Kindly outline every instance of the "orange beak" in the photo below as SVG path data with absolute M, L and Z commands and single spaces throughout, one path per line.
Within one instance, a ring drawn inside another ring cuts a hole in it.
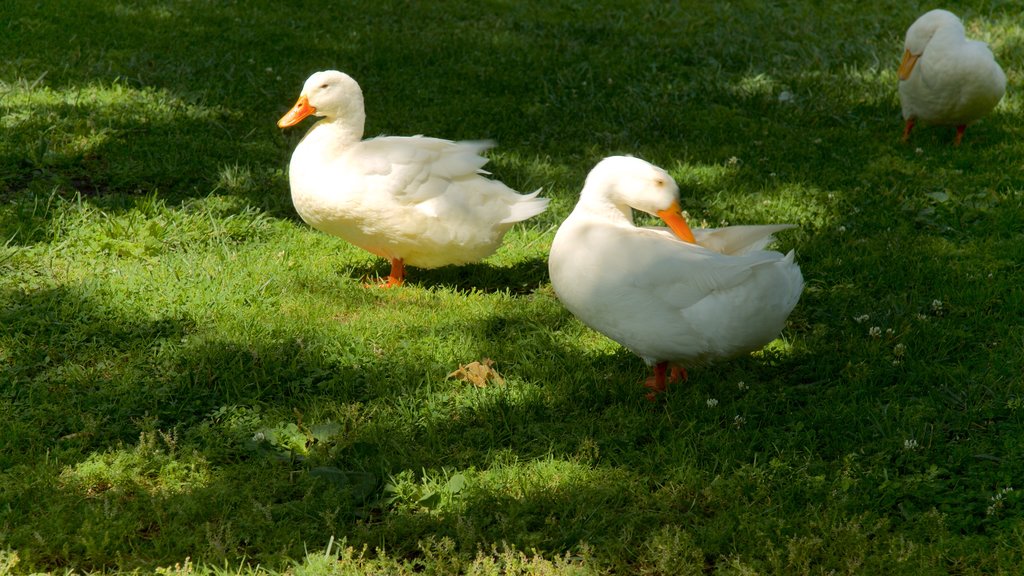
M 316 108 L 310 105 L 306 95 L 301 95 L 294 106 L 277 122 L 277 126 L 281 128 L 286 128 L 295 125 L 308 116 L 316 112 Z
M 907 80 L 910 76 L 913 69 L 921 54 L 913 55 L 908 48 L 904 53 L 898 71 L 898 76 L 901 81 Z
M 678 202 L 673 202 L 669 208 L 657 212 L 657 216 L 661 218 L 680 239 L 686 242 L 696 244 L 696 240 L 683 216 Z

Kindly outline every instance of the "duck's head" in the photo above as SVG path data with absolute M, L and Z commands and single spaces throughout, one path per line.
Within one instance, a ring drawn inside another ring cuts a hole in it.
M 276 124 L 282 128 L 293 126 L 308 116 L 313 115 L 331 118 L 348 116 L 353 113 L 363 114 L 363 99 L 362 92 L 357 82 L 347 74 L 333 69 L 314 73 L 307 79 L 296 103 Z
M 925 48 L 939 30 L 946 29 L 953 31 L 959 31 L 959 36 L 964 36 L 964 28 L 959 18 L 954 14 L 946 10 L 936 9 L 928 12 L 921 16 L 908 28 L 905 39 L 905 49 L 898 72 L 899 80 L 908 80 L 917 61 L 923 53 Z
M 694 237 L 682 214 L 679 202 L 679 188 L 673 178 L 663 169 L 638 158 L 627 156 L 614 156 L 603 159 L 591 171 L 587 177 L 582 196 L 608 201 L 619 207 L 627 206 L 659 217 L 668 225 L 679 238 L 687 242 L 695 243 Z

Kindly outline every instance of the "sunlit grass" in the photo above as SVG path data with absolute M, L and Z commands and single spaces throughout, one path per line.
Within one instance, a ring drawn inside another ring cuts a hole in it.
M 1019 13 L 1003 2 L 957 2 L 970 32 L 989 42 L 1010 78 L 1009 92 L 994 114 L 970 128 L 959 149 L 943 128 L 926 128 L 902 145 L 895 73 L 905 29 L 919 13 L 915 5 L 849 3 L 472 3 L 216 4 L 171 1 L 0 5 L 6 35 L 0 50 L 0 573 L 333 574 L 1013 574 L 1021 571 L 1021 437 L 1024 432 L 1024 236 Z M 633 154 L 663 165 L 680 183 L 682 204 L 696 224 L 794 223 L 776 245 L 796 252 L 807 287 L 782 336 L 754 355 L 718 365 L 690 367 L 690 380 L 653 405 L 643 398 L 644 362 L 570 316 L 547 282 L 546 252 L 596 160 L 610 154 Z M 286 164 L 302 130 L 282 133 L 274 125 L 311 71 L 328 67 L 352 72 L 366 92 L 369 132 L 496 140 L 488 170 L 513 187 L 553 198 L 549 211 L 511 230 L 502 249 L 482 264 L 411 272 L 401 290 L 371 289 L 388 263 L 301 223 L 289 203 Z M 488 362 L 496 377 L 477 383 L 458 374 L 472 362 Z

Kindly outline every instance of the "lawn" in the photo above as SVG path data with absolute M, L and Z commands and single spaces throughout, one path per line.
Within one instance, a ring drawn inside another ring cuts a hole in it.
M 1024 574 L 1024 187 L 1024 33 L 1017 1 L 948 2 L 973 37 L 988 41 L 1010 80 L 1006 98 L 954 148 L 952 128 L 920 128 L 903 144 L 895 74 L 907 25 L 933 5 L 897 1 L 567 2 L 454 1 L 214 2 L 203 0 L 8 0 L 0 12 L 0 573 L 329 574 Z M 547 278 L 546 251 L 594 163 L 612 154 L 638 155 L 672 172 L 694 225 L 792 222 L 799 228 L 779 234 L 778 248 L 795 250 L 807 287 L 782 336 L 760 352 L 726 363 L 697 367 L 657 403 L 645 401 L 643 361 L 575 320 L 558 302 Z M 495 139 L 488 170 L 518 191 L 543 188 L 550 210 L 512 229 L 502 250 L 479 265 L 410 271 L 405 287 L 386 290 L 364 287 L 388 271 L 388 263 L 304 225 L 291 207 L 287 177 L 289 155 L 309 123 L 283 132 L 275 126 L 313 70 L 343 69 L 359 81 L 367 98 L 367 133 Z M 460 377 L 460 367 L 490 360 L 497 376 L 481 383 Z

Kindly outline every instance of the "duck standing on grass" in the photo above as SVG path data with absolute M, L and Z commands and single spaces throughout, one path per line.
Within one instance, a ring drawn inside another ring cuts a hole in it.
M 945 10 L 937 9 L 923 14 L 907 30 L 903 57 L 898 70 L 899 90 L 903 116 L 906 122 L 903 139 L 907 141 L 916 122 L 939 125 L 954 125 L 957 131 L 954 143 L 959 146 L 966 127 L 990 112 L 1004 95 L 1007 79 L 985 42 L 966 39 L 963 25 L 957 16 Z
M 635 157 L 606 157 L 589 173 L 576 207 L 555 234 L 549 257 L 549 272 L 553 288 L 564 306 L 584 323 L 630 349 L 655 370 L 646 382 L 651 400 L 666 389 L 666 372 L 671 364 L 671 381 L 686 379 L 685 364 L 723 359 L 757 350 L 778 336 L 802 292 L 803 280 L 792 250 L 787 254 L 764 250 L 775 232 L 794 227 L 790 225 L 735 226 L 716 229 L 690 229 L 680 211 L 677 184 L 666 171 Z M 661 217 L 670 229 L 634 226 L 633 209 Z
M 405 265 L 428 268 L 479 261 L 495 252 L 512 225 L 545 211 L 549 199 L 538 198 L 539 190 L 522 196 L 499 181 L 484 177 L 487 160 L 481 155 L 492 143 L 469 141 L 458 142 L 421 136 L 403 137 L 388 136 L 362 140 L 365 118 L 363 94 L 355 80 L 340 71 L 322 71 L 309 76 L 294 107 L 277 122 L 280 128 L 293 126 L 309 115 L 324 117 L 311 127 L 292 154 L 289 171 L 292 200 L 298 214 L 313 228 L 339 237 L 367 251 L 390 260 L 391 268 L 385 287 L 402 285 Z

